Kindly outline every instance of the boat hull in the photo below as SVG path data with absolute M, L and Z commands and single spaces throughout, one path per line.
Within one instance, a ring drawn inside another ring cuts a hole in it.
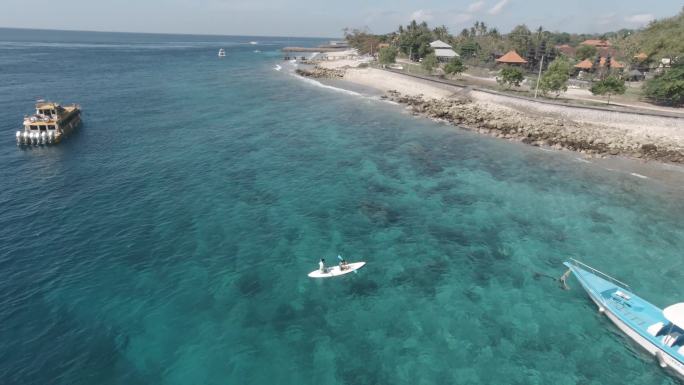
M 599 312 L 603 314 L 628 337 L 643 349 L 654 357 L 656 362 L 663 368 L 680 379 L 684 381 L 684 364 L 670 353 L 662 348 L 656 342 L 656 337 L 647 334 L 644 330 L 640 331 L 631 326 L 623 319 L 624 315 L 620 315 L 612 305 L 604 300 L 597 291 L 586 282 L 578 272 L 576 267 L 569 266 L 575 275 L 585 291 L 598 308 Z
M 684 366 L 678 361 L 666 352 L 645 338 L 639 333 L 630 327 L 615 314 L 608 307 L 602 306 L 601 302 L 589 291 L 585 289 L 585 290 L 594 303 L 596 304 L 600 312 L 602 313 L 625 334 L 637 344 L 653 356 L 661 367 L 665 368 L 677 376 L 682 380 L 684 380 Z
M 355 262 L 348 264 L 348 268 L 344 270 L 341 270 L 339 265 L 337 265 L 327 268 L 324 273 L 319 270 L 315 270 L 308 274 L 309 277 L 314 278 L 326 278 L 335 277 L 347 274 L 355 271 L 363 267 L 367 262 Z
M 17 145 L 22 146 L 33 146 L 57 144 L 61 142 L 65 137 L 71 135 L 81 124 L 81 113 L 80 109 L 76 108 L 71 112 L 72 116 L 67 122 L 59 126 L 57 130 L 52 131 L 53 136 L 48 140 L 43 140 L 40 136 L 35 138 L 30 136 L 29 137 L 23 136 L 27 134 L 35 134 L 40 135 L 46 131 L 32 131 L 25 128 L 17 133 Z

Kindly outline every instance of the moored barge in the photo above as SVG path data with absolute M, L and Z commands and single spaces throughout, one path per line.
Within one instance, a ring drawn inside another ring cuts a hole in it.
M 81 112 L 80 106 L 75 104 L 64 106 L 54 102 L 40 100 L 36 102 L 35 114 L 24 117 L 23 126 L 23 130 L 17 131 L 16 136 L 17 144 L 22 145 L 43 145 L 59 143 L 66 136 L 73 132 L 80 124 L 81 120 L 80 116 Z

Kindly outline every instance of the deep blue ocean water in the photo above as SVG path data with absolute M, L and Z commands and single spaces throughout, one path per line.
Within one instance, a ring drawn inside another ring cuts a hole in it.
M 307 83 L 290 75 L 277 50 L 284 45 L 316 45 L 316 39 L 150 35 L 0 30 L 0 384 L 674 384 L 649 357 L 629 343 L 595 307 L 573 279 L 565 292 L 550 278 L 563 274 L 562 260 L 574 256 L 630 283 L 640 295 L 663 307 L 681 299 L 684 201 L 681 188 L 577 161 L 574 155 L 547 151 L 485 137 L 405 114 L 401 107 Z M 83 105 L 84 126 L 58 146 L 23 149 L 15 145 L 14 133 L 38 97 Z M 361 272 L 332 280 L 311 280 L 306 275 L 323 255 L 333 262 L 337 254 L 369 263 Z M 228 56 L 220 61 L 216 54 L 223 46 Z

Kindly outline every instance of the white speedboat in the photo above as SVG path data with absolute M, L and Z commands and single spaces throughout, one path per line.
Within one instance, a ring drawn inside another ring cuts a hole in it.
M 618 328 L 639 345 L 654 356 L 660 366 L 669 370 L 684 380 L 684 303 L 678 303 L 662 309 L 635 295 L 627 285 L 593 268 L 578 261 L 572 259 L 564 263 L 569 269 L 560 281 L 564 281 L 568 274 L 572 272 L 592 300 L 598 307 L 599 312 L 607 316 Z
M 218 52 L 218 57 L 225 57 L 226 55 L 225 49 L 221 48 Z

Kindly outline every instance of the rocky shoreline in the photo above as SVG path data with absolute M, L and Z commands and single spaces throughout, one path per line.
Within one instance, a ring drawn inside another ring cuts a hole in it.
M 581 122 L 554 114 L 548 114 L 479 101 L 470 97 L 467 90 L 453 93 L 450 97 L 432 98 L 421 95 L 407 95 L 394 90 L 388 90 L 382 98 L 407 106 L 412 114 L 446 122 L 469 130 L 503 139 L 519 141 L 527 144 L 574 151 L 593 157 L 618 156 L 675 163 L 684 163 L 684 148 L 671 138 L 645 136 L 638 137 L 618 128 L 598 123 Z M 309 70 L 296 69 L 296 74 L 307 77 L 329 79 L 344 79 L 346 70 L 340 69 L 330 69 L 317 66 Z
M 684 156 L 682 149 L 656 140 L 646 143 L 634 141 L 619 130 L 598 125 L 581 124 L 568 119 L 539 116 L 510 109 L 493 108 L 486 105 L 474 102 L 467 96 L 454 97 L 446 99 L 426 99 L 421 96 L 405 96 L 396 91 L 390 90 L 381 98 L 405 105 L 413 114 L 443 121 L 483 134 L 510 140 L 515 140 L 535 146 L 546 146 L 557 149 L 565 149 L 593 156 L 619 155 L 649 160 L 678 163 L 684 163 Z
M 316 66 L 310 69 L 299 69 L 299 68 L 295 70 L 296 74 L 305 77 L 313 78 L 330 79 L 340 79 L 344 78 L 345 72 L 344 70 L 330 69 Z

